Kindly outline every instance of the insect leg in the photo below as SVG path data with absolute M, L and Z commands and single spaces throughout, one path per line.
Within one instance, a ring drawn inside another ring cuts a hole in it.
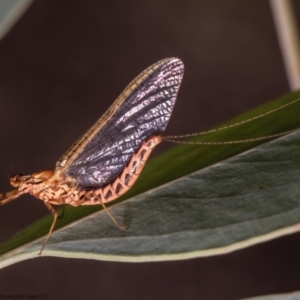
M 114 217 L 110 212 L 103 202 L 101 196 L 102 196 L 101 194 L 99 198 L 96 194 L 95 196 L 100 203 L 107 214 L 117 227 L 122 230 L 127 230 L 127 226 L 123 225 L 120 225 Z
M 13 190 L 13 191 L 5 193 L 0 194 L 0 206 L 5 204 L 15 199 L 20 196 L 19 195 L 18 190 Z
M 42 252 L 50 237 L 55 225 L 58 215 L 58 214 L 53 208 L 50 203 L 46 202 L 44 202 L 46 206 L 52 214 L 54 218 L 51 226 L 47 236 L 44 242 L 38 255 L 40 256 Z

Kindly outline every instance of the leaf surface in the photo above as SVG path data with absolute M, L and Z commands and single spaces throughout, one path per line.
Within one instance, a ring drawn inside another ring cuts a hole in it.
M 225 253 L 299 230 L 300 202 L 300 169 L 300 132 L 296 132 L 258 146 L 259 142 L 234 145 L 213 146 L 179 145 L 149 162 L 135 186 L 109 208 L 117 220 L 128 227 L 127 231 L 120 231 L 99 207 L 67 207 L 63 218 L 57 222 L 57 227 L 62 228 L 53 233 L 42 255 L 121 261 L 151 261 L 181 259 Z M 299 127 L 298 112 L 300 106 L 299 102 L 258 120 L 227 130 L 194 139 L 200 141 L 222 141 L 269 135 Z M 53 218 L 49 215 L 21 232 L 0 247 L 0 263 L 1 267 L 29 258 L 36 258 L 43 240 L 39 238 L 46 234 Z M 290 94 L 260 107 L 226 123 L 226 125 L 252 117 L 289 102 L 299 97 L 299 92 Z

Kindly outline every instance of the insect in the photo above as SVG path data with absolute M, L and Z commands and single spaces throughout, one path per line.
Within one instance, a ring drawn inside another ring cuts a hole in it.
M 119 225 L 107 209 L 105 204 L 121 196 L 134 184 L 142 170 L 146 161 L 154 147 L 162 141 L 161 133 L 165 130 L 172 112 L 183 75 L 184 69 L 182 61 L 176 58 L 168 58 L 154 64 L 145 70 L 131 82 L 99 120 L 81 137 L 75 143 L 57 162 L 54 170 L 47 170 L 27 175 L 18 174 L 10 176 L 10 183 L 16 190 L 0 195 L 0 205 L 10 202 L 23 194 L 28 193 L 43 201 L 54 217 L 48 234 L 39 253 L 41 254 L 54 228 L 58 215 L 52 206 L 67 204 L 74 206 L 87 205 L 102 205 L 116 225 L 124 230 L 123 226 Z
M 131 188 L 137 179 L 154 147 L 164 140 L 179 143 L 187 143 L 207 145 L 247 142 L 274 137 L 288 133 L 286 132 L 265 137 L 238 141 L 218 142 L 188 142 L 177 140 L 184 137 L 203 134 L 225 129 L 256 119 L 299 101 L 298 99 L 273 110 L 242 122 L 205 132 L 179 136 L 162 137 L 162 133 L 165 129 L 170 118 L 184 73 L 184 64 L 177 58 L 167 58 L 156 63 L 145 70 L 130 83 L 100 119 L 82 136 L 72 146 L 57 162 L 54 170 L 46 170 L 29 175 L 15 174 L 10 177 L 10 183 L 15 189 L 11 192 L 0 194 L 0 206 L 17 198 L 23 194 L 28 193 L 43 201 L 48 209 L 52 213 L 54 218 L 47 236 L 40 250 L 40 256 L 54 228 L 58 215 L 53 206 L 67 204 L 74 206 L 89 205 L 101 205 L 116 225 L 121 229 L 126 228 L 119 224 L 110 213 L 105 204 L 119 197 Z

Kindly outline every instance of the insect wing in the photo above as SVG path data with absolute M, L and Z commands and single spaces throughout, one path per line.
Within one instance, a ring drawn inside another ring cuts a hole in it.
M 119 175 L 130 160 L 132 156 L 140 147 L 143 141 L 154 134 L 158 134 L 164 131 L 167 125 L 172 112 L 183 75 L 184 67 L 182 62 L 176 58 L 170 58 L 158 62 L 147 69 L 132 81 L 112 106 L 96 124 L 81 139 L 77 144 L 83 143 L 88 140 L 76 157 L 69 157 L 73 160 L 64 171 L 66 175 L 72 177 L 79 186 L 86 187 L 98 187 L 108 183 Z M 102 124 L 96 127 L 97 123 Z

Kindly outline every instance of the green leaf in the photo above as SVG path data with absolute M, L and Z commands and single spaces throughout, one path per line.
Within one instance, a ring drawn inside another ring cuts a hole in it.
M 258 146 L 258 142 L 233 145 L 212 146 L 184 145 L 177 146 L 149 162 L 134 187 L 109 208 L 111 212 L 119 222 L 128 226 L 128 231 L 120 231 L 99 207 L 67 207 L 63 218 L 57 222 L 56 228 L 61 228 L 53 233 L 42 255 L 50 256 L 73 257 L 120 261 L 151 261 L 179 259 L 211 255 L 228 252 L 299 230 L 300 174 L 300 132 L 297 132 Z M 269 135 L 299 127 L 299 115 L 300 101 L 292 105 L 260 119 L 230 129 L 194 139 L 198 141 L 220 141 L 241 139 Z M 39 238 L 48 232 L 52 219 L 51 214 L 21 232 L 0 247 L 0 266 L 3 267 L 22 260 L 36 257 L 44 240 Z M 273 109 L 300 97 L 300 92 L 290 94 L 259 107 L 221 126 L 241 121 Z

